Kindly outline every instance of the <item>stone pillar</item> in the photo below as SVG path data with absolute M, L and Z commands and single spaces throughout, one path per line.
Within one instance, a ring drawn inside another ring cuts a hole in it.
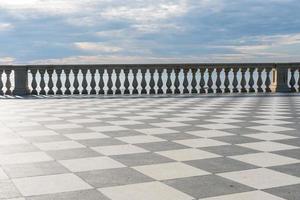
M 18 95 L 22 96 L 27 95 L 29 94 L 28 81 L 28 72 L 26 67 L 24 66 L 16 66 L 16 68 L 14 70 L 15 88 L 13 92 L 14 95 Z
M 272 81 L 271 88 L 272 92 L 286 93 L 291 91 L 290 90 L 288 83 L 288 69 L 289 69 L 287 65 L 282 65 L 278 64 L 280 65 L 276 65 L 276 67 L 272 69 Z

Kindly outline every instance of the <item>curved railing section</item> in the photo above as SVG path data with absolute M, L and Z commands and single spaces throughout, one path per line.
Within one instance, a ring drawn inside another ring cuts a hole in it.
M 300 63 L 229 63 L 225 64 L 219 63 L 211 63 L 209 64 L 135 64 L 101 65 L 36 65 L 0 66 L 0 94 L 4 94 L 8 95 L 12 94 L 19 95 L 119 95 L 174 94 L 195 94 L 218 93 L 239 93 L 300 92 Z M 13 81 L 15 87 L 11 86 Z

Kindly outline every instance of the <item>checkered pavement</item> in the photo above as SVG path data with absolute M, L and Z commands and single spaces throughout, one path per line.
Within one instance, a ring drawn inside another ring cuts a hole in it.
M 44 99 L 4 100 L 0 101 L 0 199 L 35 200 L 65 199 L 80 200 L 196 200 L 296 200 L 300 198 L 300 96 L 227 97 L 155 98 L 128 98 Z

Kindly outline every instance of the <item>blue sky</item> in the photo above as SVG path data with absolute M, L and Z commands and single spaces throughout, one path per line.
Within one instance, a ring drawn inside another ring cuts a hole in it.
M 295 0 L 0 0 L 0 64 L 84 63 L 164 63 L 187 62 L 291 62 L 300 60 L 300 0 Z

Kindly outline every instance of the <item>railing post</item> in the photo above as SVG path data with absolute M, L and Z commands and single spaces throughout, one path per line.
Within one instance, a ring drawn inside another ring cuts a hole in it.
M 28 83 L 28 71 L 26 66 L 17 66 L 14 70 L 15 87 L 13 93 L 14 95 L 18 95 L 22 96 L 27 95 L 31 92 L 29 92 Z
M 271 88 L 272 92 L 276 92 L 285 93 L 290 92 L 290 89 L 288 83 L 288 69 L 289 69 L 287 65 L 282 65 L 278 64 L 274 66 L 276 67 L 272 69 L 272 81 Z

